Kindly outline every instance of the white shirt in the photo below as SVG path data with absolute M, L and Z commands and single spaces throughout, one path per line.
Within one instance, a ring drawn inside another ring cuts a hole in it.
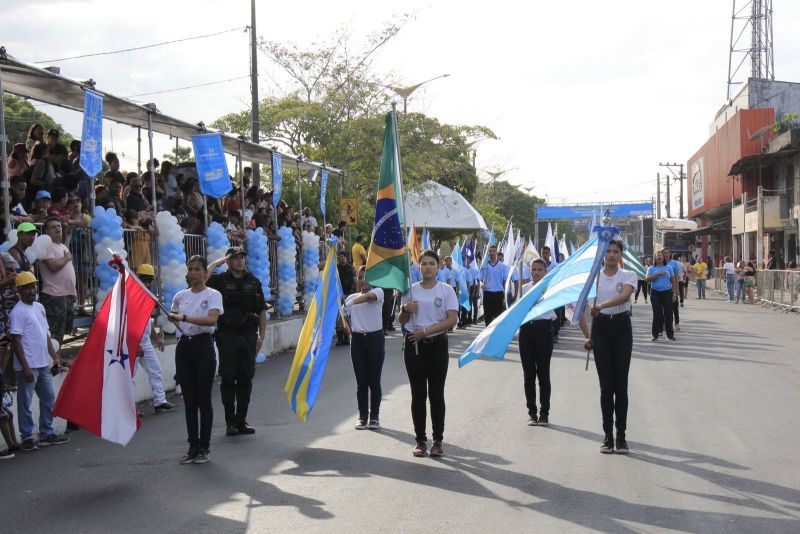
M 722 269 L 726 271 L 726 275 L 735 275 L 735 267 L 733 263 L 731 262 L 727 262 L 723 265 Z
M 194 293 L 190 288 L 178 292 L 174 297 L 171 309 L 173 313 L 190 316 L 207 316 L 210 309 L 219 309 L 220 315 L 224 313 L 221 293 L 214 289 L 206 287 L 202 292 Z M 204 333 L 214 333 L 216 326 L 203 326 L 181 321 L 178 325 L 180 327 L 176 330 L 176 334 L 179 338 L 182 335 L 192 336 Z
M 47 347 L 48 325 L 44 307 L 37 300 L 28 305 L 19 300 L 13 308 L 9 316 L 9 332 L 13 335 L 20 335 L 22 345 L 27 363 L 31 369 L 49 367 L 51 362 Z M 14 369 L 18 371 L 23 369 L 18 359 L 14 357 Z
M 354 333 L 368 333 L 382 330 L 382 308 L 384 300 L 384 293 L 382 289 L 378 288 L 372 288 L 368 293 L 376 294 L 377 300 L 354 304 L 353 301 L 363 293 L 357 293 L 349 295 L 345 301 L 345 312 L 350 316 L 351 328 Z
M 610 277 L 604 274 L 603 269 L 599 273 L 599 280 L 597 292 L 597 303 L 602 303 L 615 298 L 619 296 L 623 291 L 624 286 L 628 285 L 635 289 L 637 286 L 638 278 L 635 272 L 622 269 L 618 269 L 616 273 Z M 630 297 L 627 301 L 619 305 L 601 310 L 600 313 L 604 315 L 613 315 L 630 311 L 631 304 Z
M 313 228 L 316 228 L 318 226 L 317 221 L 314 216 L 303 216 L 301 219 L 301 225 L 304 226 L 309 225 Z
M 557 316 L 553 310 L 552 310 L 539 315 L 533 320 L 556 320 Z M 523 285 L 521 290 L 521 294 L 524 295 L 534 287 L 535 283 L 532 281 Z
M 411 288 L 402 298 L 402 305 L 409 303 L 413 300 L 418 302 L 418 312 L 413 315 L 403 328 L 410 333 L 414 329 L 427 328 L 446 319 L 448 311 L 457 311 L 459 307 L 455 293 L 450 286 L 443 282 L 437 282 L 436 286 L 429 289 L 423 288 L 421 282 L 413 284 Z

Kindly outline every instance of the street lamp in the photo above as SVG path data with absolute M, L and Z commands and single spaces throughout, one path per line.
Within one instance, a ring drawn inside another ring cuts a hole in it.
M 404 87 L 386 86 L 400 96 L 403 100 L 403 112 L 406 113 L 407 111 L 407 100 L 409 96 L 422 86 L 428 83 L 438 79 L 450 76 L 449 74 L 443 74 L 430 79 L 411 86 Z

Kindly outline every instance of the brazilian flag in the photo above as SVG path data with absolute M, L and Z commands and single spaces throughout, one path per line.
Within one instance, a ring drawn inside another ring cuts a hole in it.
M 395 113 L 391 112 L 386 114 L 384 141 L 375 211 L 375 219 L 366 267 L 365 279 L 371 286 L 389 289 L 396 289 L 404 293 L 410 289 L 410 273 L 408 253 L 403 233 L 404 222 L 401 172 Z

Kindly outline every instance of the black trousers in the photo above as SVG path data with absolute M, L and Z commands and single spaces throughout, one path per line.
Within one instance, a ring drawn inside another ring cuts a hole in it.
M 216 338 L 216 342 L 219 353 L 220 392 L 225 414 L 226 425 L 240 425 L 246 422 L 255 371 L 257 332 L 243 333 L 235 333 L 228 331 L 218 331 Z
M 652 337 L 658 338 L 664 326 L 668 339 L 674 337 L 673 320 L 672 290 L 667 290 L 661 291 L 651 290 L 651 305 L 653 310 L 652 329 Z
M 632 350 L 632 331 L 630 315 L 625 314 L 607 318 L 601 315 L 595 318 L 592 327 L 591 338 L 593 342 L 594 359 L 600 384 L 601 393 L 600 400 L 604 434 L 610 438 L 615 423 L 618 437 L 625 438 L 628 406 L 628 379 Z
M 494 292 L 484 291 L 484 299 L 483 303 L 484 309 L 484 318 L 485 326 L 487 326 L 498 316 L 505 310 L 504 294 L 503 291 Z
M 445 413 L 444 389 L 449 362 L 447 333 L 423 340 L 415 345 L 406 338 L 404 350 L 404 360 L 410 384 L 412 398 L 411 409 L 416 441 L 427 441 L 426 429 L 427 409 L 427 403 L 429 399 L 432 425 L 432 434 L 433 440 L 443 441 Z
M 552 334 L 555 339 L 559 338 L 560 329 L 566 319 L 564 307 L 560 307 L 553 310 L 557 317 L 552 322 Z
M 529 416 L 537 416 L 536 389 L 536 381 L 538 378 L 540 391 L 539 395 L 540 407 L 540 415 L 548 416 L 550 409 L 551 383 L 550 378 L 550 365 L 553 348 L 552 322 L 548 320 L 536 320 L 525 323 L 520 327 L 519 340 L 519 347 L 524 376 L 524 388 Z
M 385 340 L 383 330 L 373 332 L 352 334 L 351 355 L 357 386 L 356 394 L 360 420 L 378 420 L 382 396 L 381 381 L 381 376 L 385 355 Z
M 478 312 L 479 294 L 479 290 L 472 289 L 470 293 L 471 311 L 470 310 L 471 322 L 472 324 L 476 324 L 478 319 Z
M 648 299 L 648 294 L 650 290 L 649 283 L 644 280 L 638 280 L 637 287 L 635 294 L 635 300 L 639 301 L 638 300 L 639 295 L 641 290 L 643 292 L 645 303 Z
M 185 414 L 189 446 L 208 449 L 210 445 L 211 431 L 213 420 L 213 411 L 211 398 L 213 382 L 216 369 L 216 357 L 211 334 L 202 334 L 194 336 L 182 336 L 176 347 L 176 372 L 182 391 L 185 408 Z
M 393 289 L 383 289 L 384 294 L 384 298 L 382 310 L 382 321 L 384 330 L 388 330 L 393 327 L 394 317 L 393 318 L 394 311 L 394 304 Z
M 673 301 L 670 295 L 670 299 L 674 324 L 679 325 L 680 324 L 679 309 L 679 298 Z

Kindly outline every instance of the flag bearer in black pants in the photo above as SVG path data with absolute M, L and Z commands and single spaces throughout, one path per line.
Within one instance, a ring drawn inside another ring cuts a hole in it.
M 545 426 L 549 425 L 550 395 L 551 397 L 550 364 L 553 348 L 553 321 L 557 319 L 555 311 L 549 311 L 536 318 L 521 325 L 519 335 L 519 347 L 524 376 L 524 386 L 529 416 L 528 425 L 533 426 L 538 425 Z M 523 285 L 521 295 L 525 294 L 546 275 L 546 263 L 541 258 L 531 261 L 530 268 L 532 281 Z M 540 410 L 537 416 L 536 387 L 537 377 L 539 382 L 539 390 Z
M 246 269 L 246 252 L 238 247 L 230 247 L 223 258 L 212 263 L 209 268 L 208 286 L 219 291 L 222 295 L 225 312 L 219 317 L 216 342 L 220 358 L 219 370 L 221 399 L 224 406 L 227 436 L 252 435 L 256 431 L 246 421 L 255 371 L 255 359 L 263 343 L 266 329 L 266 302 L 260 281 Z M 210 274 L 224 260 L 227 264 L 227 272 Z
M 610 453 L 627 454 L 626 429 L 628 402 L 628 376 L 632 352 L 632 330 L 630 314 L 631 306 L 630 299 L 637 285 L 637 277 L 636 273 L 618 268 L 623 250 L 622 241 L 611 240 L 605 255 L 604 268 L 598 275 L 596 300 L 590 310 L 593 318 L 591 334 L 583 317 L 580 321 L 580 326 L 586 338 L 585 349 L 594 349 L 594 357 L 601 390 L 601 407 L 603 426 L 605 437 L 601 447 L 601 453 Z M 617 433 L 616 444 L 613 438 L 613 429 L 616 422 Z
M 369 429 L 376 430 L 380 428 L 379 415 L 382 394 L 381 385 L 381 376 L 385 353 L 385 340 L 381 317 L 384 300 L 384 291 L 379 288 L 373 288 L 365 282 L 365 267 L 361 266 L 357 275 L 358 292 L 348 296 L 345 301 L 345 313 L 350 316 L 351 355 L 357 386 L 357 399 L 359 415 L 355 428 L 359 430 Z
M 189 450 L 180 460 L 181 464 L 208 462 L 213 414 L 211 394 L 216 368 L 216 358 L 212 337 L 218 317 L 223 311 L 222 297 L 219 292 L 205 286 L 207 262 L 203 256 L 192 256 L 187 263 L 187 278 L 190 288 L 178 292 L 173 299 L 169 320 L 177 324 L 179 338 L 175 353 L 177 379 L 181 385 L 184 403 L 189 446 Z
M 404 357 L 412 395 L 411 411 L 417 443 L 412 453 L 415 457 L 427 456 L 427 444 L 426 425 L 427 411 L 426 400 L 430 399 L 430 406 L 433 434 L 433 443 L 430 450 L 430 456 L 443 456 L 442 445 L 445 415 L 444 387 L 449 363 L 447 331 L 456 324 L 459 305 L 454 292 L 450 286 L 436 280 L 439 260 L 436 253 L 426 250 L 420 259 L 421 281 L 412 285 L 411 289 L 403 296 L 400 319 L 405 334 Z

